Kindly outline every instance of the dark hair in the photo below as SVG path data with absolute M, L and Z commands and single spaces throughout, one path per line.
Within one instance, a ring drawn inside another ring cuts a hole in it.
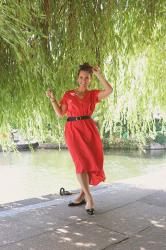
M 81 71 L 85 71 L 88 72 L 92 77 L 93 71 L 92 70 L 92 66 L 88 63 L 83 63 L 85 64 L 79 65 L 78 76 L 80 72 Z

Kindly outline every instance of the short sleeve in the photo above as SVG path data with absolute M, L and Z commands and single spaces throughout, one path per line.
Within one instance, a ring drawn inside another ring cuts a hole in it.
M 100 102 L 99 97 L 98 99 L 98 95 L 100 91 L 101 90 L 95 89 L 93 90 L 92 91 L 93 101 L 95 104 Z
M 63 104 L 67 105 L 67 94 L 65 93 L 61 99 L 59 103 L 62 105 Z

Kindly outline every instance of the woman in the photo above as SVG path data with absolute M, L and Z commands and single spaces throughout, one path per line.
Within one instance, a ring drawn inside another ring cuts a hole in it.
M 88 64 L 89 63 L 85 63 L 79 67 L 77 80 L 80 85 L 75 89 L 67 91 L 62 98 L 59 105 L 56 100 L 53 93 L 49 88 L 46 93 L 46 94 L 50 99 L 55 112 L 59 117 L 63 117 L 66 114 L 68 118 L 65 127 L 65 140 L 68 148 L 75 164 L 77 177 L 80 184 L 82 190 L 80 194 L 76 200 L 68 204 L 70 206 L 78 206 L 84 204 L 86 204 L 85 208 L 88 214 L 94 214 L 94 201 L 90 191 L 89 185 L 96 185 L 105 180 L 105 175 L 103 169 L 103 149 L 102 144 L 98 130 L 95 123 L 91 117 L 96 105 L 100 100 L 108 97 L 112 93 L 113 89 L 106 79 L 105 79 L 100 70 L 99 67 L 93 67 Z M 92 78 L 92 73 L 97 77 L 104 88 L 104 90 L 100 90 L 96 89 L 92 90 L 89 90 L 90 83 Z

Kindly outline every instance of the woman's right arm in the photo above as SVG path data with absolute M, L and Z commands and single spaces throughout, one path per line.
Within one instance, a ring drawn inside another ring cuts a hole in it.
M 53 108 L 55 112 L 59 117 L 63 117 L 65 115 L 67 108 L 67 106 L 63 104 L 61 105 L 58 104 L 55 98 L 53 99 L 51 99 L 51 101 Z
M 48 89 L 46 92 L 46 94 L 50 99 L 52 105 L 55 112 L 59 117 L 63 117 L 65 114 L 67 110 L 67 105 L 63 104 L 59 105 L 55 98 L 53 93 L 52 90 Z

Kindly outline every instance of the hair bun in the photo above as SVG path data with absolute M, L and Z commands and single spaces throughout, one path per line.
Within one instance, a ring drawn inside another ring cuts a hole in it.
M 92 77 L 93 72 L 92 67 L 89 63 L 86 62 L 84 63 L 80 65 L 79 64 L 78 76 L 80 72 L 80 71 L 84 71 L 88 72 Z
M 88 63 L 86 62 L 84 63 L 79 66 L 81 70 L 84 69 L 92 69 L 92 66 Z

